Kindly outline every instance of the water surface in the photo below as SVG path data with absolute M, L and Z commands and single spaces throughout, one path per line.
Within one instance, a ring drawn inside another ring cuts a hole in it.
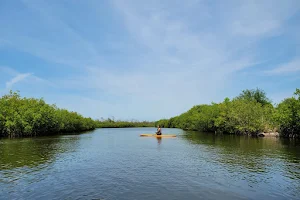
M 131 199 L 262 199 L 300 199 L 300 145 L 298 141 L 273 138 L 254 138 L 235 136 L 216 136 L 212 134 L 193 132 L 187 132 L 177 129 L 163 129 L 164 134 L 177 134 L 177 138 L 152 138 L 138 137 L 142 133 L 155 133 L 155 128 L 128 128 L 124 129 L 100 129 L 84 134 L 18 139 L 0 139 L 0 199 Z

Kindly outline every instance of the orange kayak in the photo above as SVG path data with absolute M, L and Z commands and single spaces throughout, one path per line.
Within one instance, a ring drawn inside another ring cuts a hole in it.
M 161 134 L 163 135 L 149 134 L 142 134 L 139 136 L 144 137 L 155 137 L 159 138 L 164 137 L 176 137 L 176 135 L 172 135 L 168 134 L 165 135 Z

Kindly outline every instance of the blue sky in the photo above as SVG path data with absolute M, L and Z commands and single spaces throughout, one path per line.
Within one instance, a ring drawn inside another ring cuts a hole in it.
M 117 119 L 155 120 L 174 116 L 186 111 L 196 104 L 219 102 L 226 97 L 235 97 L 244 89 L 263 88 L 275 104 L 292 95 L 296 87 L 300 88 L 300 0 L 234 0 L 222 1 L 200 0 L 155 0 L 151 1 L 133 0 L 80 0 L 76 1 L 64 0 L 0 0 L 0 95 L 4 94 L 11 90 L 19 90 L 22 96 L 43 98 L 49 103 L 95 118 L 114 116 Z

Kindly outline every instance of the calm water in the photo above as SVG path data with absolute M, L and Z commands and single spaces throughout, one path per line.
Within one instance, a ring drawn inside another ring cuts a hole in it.
M 300 199 L 300 143 L 292 140 L 281 140 L 274 138 L 252 138 L 233 136 L 216 136 L 209 134 L 187 132 L 177 129 L 163 129 L 163 133 L 177 134 L 178 138 L 164 138 L 160 139 L 139 137 L 141 133 L 155 133 L 155 128 L 129 128 L 127 129 L 99 129 L 92 132 L 78 135 L 70 135 L 29 139 L 0 140 L 0 199 L 131 199 L 231 199 Z

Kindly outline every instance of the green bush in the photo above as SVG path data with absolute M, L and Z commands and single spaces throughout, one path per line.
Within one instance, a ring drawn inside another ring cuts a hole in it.
M 97 123 L 90 118 L 85 118 L 78 114 L 74 112 L 70 112 L 66 110 L 62 109 L 58 109 L 55 105 L 47 105 L 43 99 L 25 98 L 20 97 L 19 93 L 10 91 L 9 95 L 5 95 L 0 98 L 0 136 L 8 137 L 31 136 L 46 135 L 69 132 L 76 132 L 90 130 L 94 129 Z
M 280 131 L 283 136 L 294 137 L 299 137 L 300 135 L 300 91 L 298 88 L 295 93 L 298 97 L 298 98 L 293 97 L 285 99 L 279 104 L 276 111 L 274 115 L 274 119 L 276 120 L 279 125 Z
M 243 90 L 241 94 L 231 100 L 227 98 L 222 102 L 218 104 L 214 103 L 210 105 L 196 105 L 186 112 L 178 116 L 168 119 L 157 120 L 155 124 L 164 127 L 173 127 L 190 130 L 194 130 L 208 132 L 218 132 L 232 134 L 242 134 L 255 135 L 260 132 L 267 132 L 280 131 L 281 136 L 296 137 L 300 137 L 300 91 L 298 88 L 294 94 L 298 97 L 287 98 L 275 107 L 271 103 L 271 102 L 266 96 L 265 92 L 259 89 L 254 90 Z

